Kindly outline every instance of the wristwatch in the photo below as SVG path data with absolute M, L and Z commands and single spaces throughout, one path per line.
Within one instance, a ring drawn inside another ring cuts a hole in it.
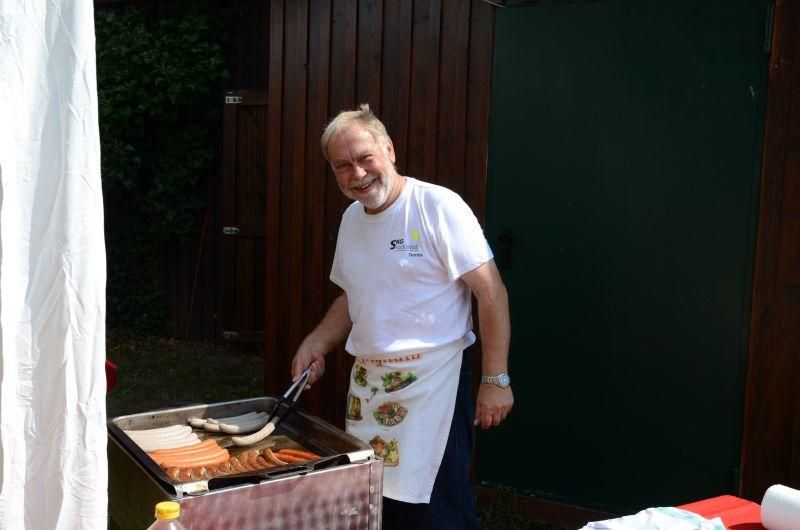
M 505 373 L 501 373 L 493 376 L 481 376 L 481 383 L 489 384 L 493 384 L 501 388 L 505 389 L 509 387 L 511 383 L 511 380 L 509 375 Z

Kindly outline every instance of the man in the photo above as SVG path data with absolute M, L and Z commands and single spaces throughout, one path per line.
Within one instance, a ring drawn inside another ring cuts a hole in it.
M 507 368 L 510 328 L 507 294 L 478 221 L 463 200 L 450 190 L 397 174 L 393 144 L 382 124 L 365 104 L 359 110 L 342 112 L 327 127 L 321 138 L 322 149 L 343 194 L 354 201 L 343 215 L 330 279 L 343 289 L 318 326 L 303 340 L 291 364 L 294 378 L 311 366 L 310 384 L 324 374 L 324 356 L 347 338 L 346 350 L 356 357 L 351 376 L 347 408 L 347 431 L 366 442 L 385 460 L 383 528 L 478 528 L 469 474 L 473 424 L 485 429 L 502 423 L 514 403 Z M 483 382 L 473 411 L 468 355 L 462 352 L 475 342 L 471 319 L 471 293 L 477 298 L 480 322 Z

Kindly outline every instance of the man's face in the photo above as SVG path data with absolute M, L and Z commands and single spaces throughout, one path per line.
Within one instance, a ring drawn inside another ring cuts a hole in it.
M 345 196 L 362 203 L 368 213 L 374 213 L 385 204 L 397 179 L 397 174 L 394 167 L 395 155 L 390 139 L 385 146 L 373 137 L 371 133 L 358 124 L 352 124 L 332 139 L 327 146 L 328 157 L 339 187 Z

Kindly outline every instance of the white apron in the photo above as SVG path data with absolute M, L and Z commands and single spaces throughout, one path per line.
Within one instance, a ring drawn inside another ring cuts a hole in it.
M 458 386 L 464 344 L 459 341 L 445 347 L 423 353 L 382 358 L 356 357 L 351 373 L 346 415 L 347 432 L 370 444 L 377 455 L 384 459 L 384 478 L 383 495 L 394 500 L 411 503 L 428 503 L 446 446 L 452 420 Z

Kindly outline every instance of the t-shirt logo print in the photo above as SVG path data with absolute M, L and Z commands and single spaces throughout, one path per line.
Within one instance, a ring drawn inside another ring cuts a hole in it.
M 420 250 L 420 245 L 418 242 L 420 235 L 418 230 L 412 230 L 410 237 L 412 241 L 407 243 L 405 237 L 391 240 L 389 243 L 389 250 L 394 251 L 407 252 L 409 257 L 422 257 L 423 255 Z

